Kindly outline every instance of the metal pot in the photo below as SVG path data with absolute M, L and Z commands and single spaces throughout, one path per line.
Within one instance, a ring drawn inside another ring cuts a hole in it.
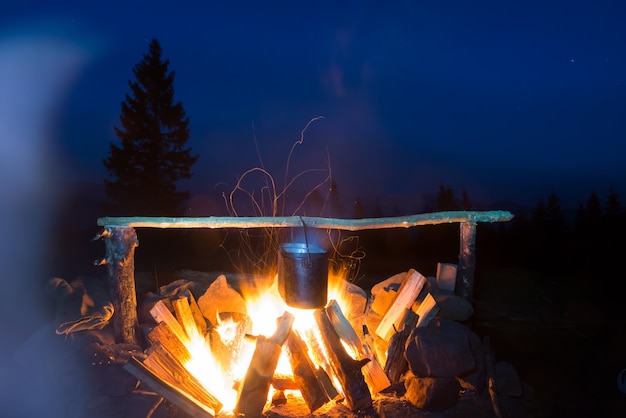
M 309 245 L 302 243 L 285 243 L 280 246 L 278 262 L 278 289 L 284 301 L 291 307 L 310 309 L 323 307 L 327 304 L 328 276 L 328 256 L 326 251 L 315 245 Z

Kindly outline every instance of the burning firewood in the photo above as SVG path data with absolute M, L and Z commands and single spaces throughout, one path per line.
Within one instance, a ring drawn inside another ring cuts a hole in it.
M 297 333 L 292 330 L 289 334 L 285 344 L 285 347 L 294 376 L 294 380 L 304 399 L 311 413 L 319 408 L 326 403 L 331 400 L 316 372 L 316 368 L 308 353 L 307 346 Z
M 162 345 L 171 353 L 182 362 L 190 361 L 191 355 L 187 348 L 171 330 L 171 329 L 165 322 L 161 322 L 147 333 L 147 338 L 150 344 L 154 345 L 158 343 Z
M 144 382 L 165 398 L 179 407 L 191 416 L 204 416 L 208 418 L 213 417 L 217 412 L 201 402 L 194 397 L 179 388 L 176 384 L 172 384 L 162 378 L 142 362 L 136 358 L 133 358 L 122 367 L 136 378 Z
M 276 332 L 270 337 L 258 336 L 256 343 L 256 347 L 254 353 L 239 391 L 235 409 L 235 413 L 248 417 L 260 417 L 264 407 L 267 402 L 270 384 L 280 356 L 282 351 L 281 347 L 287 338 L 294 320 L 294 316 L 287 311 L 279 318 Z
M 212 409 L 216 414 L 222 407 L 221 402 L 208 392 L 198 380 L 192 375 L 187 370 L 177 358 L 166 350 L 161 344 L 157 344 L 150 347 L 148 355 L 143 362 L 151 370 L 162 379 L 167 382 L 182 389 L 194 398 Z
M 342 344 L 339 336 L 335 330 L 330 320 L 326 309 L 322 308 L 314 312 L 315 321 L 320 331 L 325 350 L 329 358 L 329 362 L 333 373 L 339 381 L 347 402 L 347 406 L 354 411 L 364 409 L 371 406 L 372 401 L 370 392 L 363 375 L 361 368 L 370 361 L 369 358 L 358 360 L 353 359 L 346 351 Z
M 368 358 L 371 361 L 364 365 L 363 372 L 366 382 L 371 389 L 373 393 L 377 393 L 389 387 L 391 383 L 380 364 L 373 354 L 368 344 L 362 343 L 356 332 L 350 323 L 344 315 L 338 303 L 334 300 L 331 300 L 326 309 L 330 320 L 335 330 L 341 339 L 348 344 L 357 355 L 357 360 Z
M 204 334 L 202 334 L 197 324 L 192 312 L 189 304 L 187 299 L 185 296 L 172 300 L 172 304 L 177 318 L 183 329 L 188 337 L 192 339 L 200 337 L 204 338 Z

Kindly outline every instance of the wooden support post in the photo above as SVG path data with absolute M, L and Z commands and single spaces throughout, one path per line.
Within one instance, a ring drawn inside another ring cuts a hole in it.
M 460 296 L 472 303 L 473 301 L 474 273 L 475 269 L 476 251 L 476 222 L 462 222 L 460 225 L 460 243 L 459 252 L 458 275 L 456 285 L 455 293 Z
M 116 342 L 138 344 L 137 332 L 138 328 L 137 303 L 134 275 L 134 253 L 138 243 L 135 231 L 132 227 L 108 227 L 102 235 L 105 241 L 106 259 L 108 274 L 108 285 L 110 297 L 114 308 L 113 323 Z
M 328 316 L 326 309 L 322 308 L 314 312 L 315 321 L 320 331 L 321 337 L 333 373 L 339 380 L 349 408 L 354 411 L 368 408 L 372 403 L 371 395 L 368 387 L 365 381 L 361 368 L 370 361 L 368 357 L 359 361 L 352 358 L 346 351 L 342 344 L 339 336 L 335 330 Z

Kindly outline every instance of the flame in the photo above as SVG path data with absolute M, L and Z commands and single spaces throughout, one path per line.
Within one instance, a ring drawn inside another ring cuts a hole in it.
M 221 321 L 215 328 L 215 332 L 223 344 L 228 347 L 240 344 L 232 357 L 233 362 L 227 365 L 221 364 L 212 351 L 209 342 L 200 335 L 190 336 L 190 341 L 185 344 L 191 354 L 191 359 L 185 365 L 189 372 L 214 396 L 223 404 L 223 413 L 231 412 L 236 408 L 237 393 L 236 386 L 243 378 L 254 354 L 255 344 L 241 337 L 237 322 L 230 317 Z M 276 275 L 272 284 L 264 289 L 254 288 L 242 289 L 243 295 L 247 302 L 248 317 L 252 320 L 252 335 L 262 335 L 266 337 L 273 335 L 276 330 L 276 321 L 286 310 L 295 316 L 293 328 L 307 344 L 310 356 L 319 367 L 328 370 L 328 362 L 314 318 L 314 309 L 300 309 L 289 307 L 283 300 L 278 291 Z M 345 295 L 345 282 L 340 274 L 330 272 L 329 279 L 328 300 L 336 300 L 342 309 L 351 309 Z M 293 376 L 287 355 L 281 355 L 275 373 L 287 376 Z M 356 359 L 356 353 L 344 343 L 348 353 Z M 300 391 L 289 391 L 289 396 L 297 396 Z M 270 390 L 268 401 L 275 391 Z M 340 388 L 335 380 L 336 388 Z

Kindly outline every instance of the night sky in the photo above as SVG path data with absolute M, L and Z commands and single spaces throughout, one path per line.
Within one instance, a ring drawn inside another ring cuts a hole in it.
M 511 200 L 532 205 L 556 191 L 565 205 L 575 206 L 595 189 L 603 197 L 612 184 L 621 195 L 626 197 L 626 172 L 624 165 L 626 134 L 626 3 L 615 1 L 502 1 L 308 2 L 112 1 L 96 5 L 83 1 L 26 1 L 0 7 L 0 71 L 4 73 L 2 107 L 9 112 L 14 142 L 6 142 L 5 151 L 27 159 L 33 147 L 19 135 L 23 130 L 46 147 L 45 157 L 63 182 L 101 182 L 106 174 L 101 162 L 115 137 L 112 127 L 119 124 L 120 105 L 129 89 L 133 66 L 147 53 L 150 39 L 158 39 L 175 75 L 175 99 L 182 102 L 190 120 L 190 145 L 200 157 L 190 186 L 195 194 L 230 187 L 244 171 L 259 164 L 254 138 L 267 169 L 282 176 L 290 148 L 310 119 L 325 116 L 309 127 L 292 163 L 292 172 L 325 167 L 328 159 L 341 194 L 348 198 L 382 198 L 434 193 L 441 182 L 459 192 L 465 188 L 473 200 L 487 204 Z

